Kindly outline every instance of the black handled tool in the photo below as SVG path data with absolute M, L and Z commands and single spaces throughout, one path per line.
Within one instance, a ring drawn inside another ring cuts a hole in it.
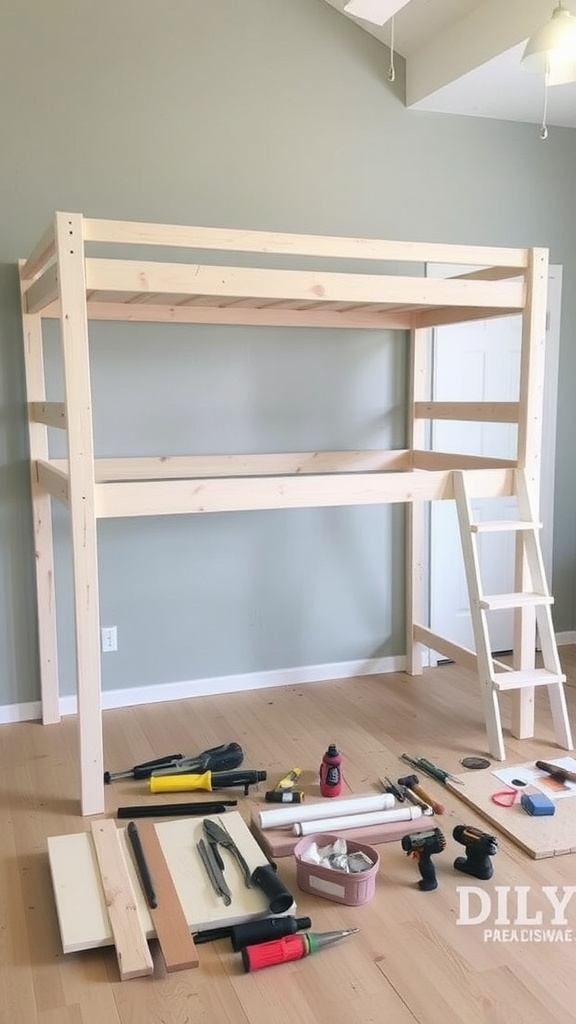
M 104 771 L 104 782 L 108 784 L 113 781 L 124 778 L 130 778 L 139 779 L 149 777 L 154 769 L 174 763 L 182 759 L 183 755 L 180 753 L 175 753 L 136 765 L 129 769 L 123 771 L 112 773 L 108 771 Z
M 135 823 L 132 821 L 128 824 L 127 833 L 133 849 L 136 863 L 141 881 L 149 907 L 154 910 L 157 907 L 158 903 L 151 875 L 142 846 L 139 834 Z
M 118 808 L 116 816 L 120 819 L 144 817 L 200 816 L 210 814 L 224 813 L 227 807 L 236 807 L 238 802 L 234 800 L 215 802 L 198 801 L 185 803 L 152 805 L 124 806 Z
M 243 762 L 243 751 L 239 743 L 231 742 L 208 749 L 197 755 L 186 757 L 180 753 L 167 755 L 163 757 L 135 765 L 130 769 L 113 773 L 106 771 L 104 775 L 104 783 L 109 783 L 118 779 L 131 778 L 138 780 L 145 779 L 157 774 L 172 774 L 202 772 L 207 770 L 218 771 L 228 771 L 237 767 Z

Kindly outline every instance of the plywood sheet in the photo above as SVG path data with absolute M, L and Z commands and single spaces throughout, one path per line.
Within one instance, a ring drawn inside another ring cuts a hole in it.
M 493 774 L 493 769 L 480 770 L 468 772 L 456 777 L 462 780 L 463 785 L 447 781 L 446 786 L 498 830 L 505 835 L 534 859 L 542 859 L 576 852 L 576 796 L 555 801 L 556 810 L 554 816 L 542 817 L 533 817 L 524 811 L 519 802 L 510 807 L 501 807 L 492 802 L 491 795 L 508 787 Z M 557 756 L 557 751 L 547 756 L 543 755 L 542 760 L 554 760 Z M 502 769 L 505 765 L 496 765 L 495 769 Z
M 195 846 L 202 835 L 202 818 L 195 817 L 157 823 L 155 827 L 189 927 L 193 931 L 234 924 L 264 915 L 268 910 L 268 900 L 259 888 L 247 889 L 240 870 L 233 857 L 224 850 L 225 875 L 233 895 L 232 904 L 227 908 L 213 890 Z M 48 838 L 48 854 L 64 953 L 114 944 L 113 937 L 93 842 L 90 832 Z M 267 863 L 267 859 L 239 813 L 235 811 L 226 814 L 222 819 L 252 869 Z M 155 930 L 137 874 L 125 828 L 119 830 L 120 846 L 135 895 L 138 913 L 147 938 L 155 937 Z

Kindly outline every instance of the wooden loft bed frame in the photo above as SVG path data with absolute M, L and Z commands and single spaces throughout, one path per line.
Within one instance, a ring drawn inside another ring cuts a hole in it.
M 537 497 L 539 477 L 548 260 L 547 250 L 424 244 L 137 223 L 86 218 L 79 214 L 57 213 L 52 225 L 20 267 L 35 533 L 42 710 L 44 724 L 60 720 L 51 499 L 64 503 L 70 511 L 73 571 L 82 813 L 93 814 L 104 811 L 97 552 L 97 520 L 113 517 L 402 502 L 408 507 L 407 601 L 407 672 L 421 673 L 421 649 L 425 645 L 474 668 L 477 655 L 431 632 L 424 623 L 422 578 L 425 502 L 454 498 L 456 473 L 464 470 L 471 496 L 505 496 L 515 493 L 515 469 L 523 469 Z M 399 330 L 409 333 L 408 448 L 396 451 L 352 451 L 174 457 L 94 458 L 91 416 L 89 323 L 93 320 Z M 426 383 L 432 326 L 516 314 L 523 316 L 519 401 L 503 403 L 431 402 Z M 515 460 L 491 459 L 427 450 L 426 423 L 437 418 L 517 423 L 517 456 Z M 66 394 L 64 402 L 47 402 L 43 366 L 42 320 L 59 317 Z M 125 258 L 126 247 L 181 250 L 189 260 L 213 251 L 237 255 L 235 266 Z M 516 617 L 515 665 L 525 669 L 534 665 L 534 613 L 523 608 Z M 533 691 L 515 692 L 514 731 L 519 736 L 533 734 Z M 50 458 L 48 431 L 56 426 L 67 433 L 68 459 Z M 466 265 L 470 272 L 446 279 L 423 277 L 426 264 Z M 376 264 L 372 273 L 349 272 L 355 260 Z M 279 257 L 296 265 L 291 269 L 273 268 Z M 94 242 L 111 256 L 89 255 Z M 310 256 L 327 268 L 305 269 Z M 407 264 L 409 275 L 392 273 L 399 264 Z M 252 254 L 259 266 L 248 265 Z

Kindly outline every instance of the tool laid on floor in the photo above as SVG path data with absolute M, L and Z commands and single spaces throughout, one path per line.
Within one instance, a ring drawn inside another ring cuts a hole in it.
M 234 857 L 242 872 L 244 877 L 244 883 L 247 888 L 253 888 L 252 875 L 252 870 L 248 864 L 239 848 L 226 828 L 220 823 L 218 823 L 207 817 L 203 823 L 203 830 L 208 840 L 209 845 L 212 849 L 213 854 L 221 869 L 224 870 L 224 865 L 218 847 L 221 846 L 228 851 Z
M 149 868 L 142 846 L 136 823 L 130 821 L 127 828 L 127 834 L 132 847 L 140 879 L 146 898 L 149 907 L 153 909 L 157 907 L 158 902 Z
M 305 794 L 298 790 L 294 789 L 294 785 L 302 773 L 302 769 L 298 767 L 294 768 L 278 782 L 274 789 L 266 792 L 264 798 L 267 803 L 300 803 L 305 799 Z
M 448 780 L 459 785 L 464 785 L 463 780 L 451 774 L 435 765 L 425 758 L 420 757 L 414 758 L 404 753 L 400 757 L 409 764 L 418 768 L 426 774 L 440 782 L 444 783 Z
M 184 772 L 226 771 L 234 769 L 242 763 L 243 757 L 243 750 L 239 744 L 232 742 L 210 748 L 195 756 L 186 757 L 180 753 L 167 755 L 163 757 L 136 765 L 129 769 L 123 771 L 112 773 L 107 770 L 104 774 L 104 782 L 108 784 L 119 779 L 132 778 L 138 780 L 149 778 L 153 774 L 164 774 Z
M 456 858 L 454 865 L 455 869 L 482 880 L 489 880 L 493 874 L 493 865 L 491 859 L 498 851 L 498 843 L 495 837 L 472 826 L 459 825 L 453 829 L 453 838 L 465 847 L 465 856 Z
M 279 939 L 254 945 L 245 946 L 242 950 L 242 959 L 245 971 L 249 972 L 266 967 L 300 959 L 336 943 L 350 935 L 358 933 L 358 928 L 321 933 L 308 932 L 302 935 L 295 934 Z
M 432 807 L 410 788 L 403 786 L 402 791 L 404 796 L 404 800 L 406 800 L 420 809 L 421 813 L 427 816 L 432 816 L 434 812 Z
M 438 884 L 435 869 L 431 857 L 435 854 L 442 852 L 446 846 L 445 838 L 439 827 L 435 829 L 412 833 L 404 836 L 401 841 L 402 849 L 410 856 L 417 860 L 421 878 L 417 885 L 421 891 L 431 891 L 436 889 Z
M 568 781 L 572 782 L 576 782 L 576 772 L 571 771 L 560 766 L 544 761 L 539 760 L 535 762 L 537 768 L 549 774 L 554 779 L 559 782 L 564 782 Z
M 413 793 L 421 799 L 426 805 L 430 806 L 435 814 L 441 815 L 445 813 L 445 807 L 431 796 L 426 789 L 421 786 L 417 775 L 413 774 L 398 779 L 398 786 L 402 786 L 408 791 Z
M 213 844 L 206 843 L 203 837 L 197 842 L 197 848 L 207 873 L 208 877 L 217 896 L 222 898 L 226 907 L 232 903 L 232 895 L 230 890 L 224 877 L 223 868 L 223 863 L 221 857 L 217 856 Z
M 406 798 L 403 788 L 396 784 L 386 776 L 378 780 L 385 792 L 392 794 L 398 802 L 403 802 Z
M 157 817 L 198 816 L 225 813 L 227 807 L 237 807 L 238 801 L 234 800 L 226 800 L 218 802 L 200 801 L 172 804 L 122 806 L 117 808 L 117 818 L 122 819 L 144 817 Z
M 200 931 L 195 934 L 195 944 L 202 944 L 222 938 L 230 938 L 233 950 L 237 952 L 246 946 L 274 940 L 293 934 L 299 931 L 309 929 L 312 923 L 309 917 L 280 916 L 245 922 L 234 926 L 228 926 Z
M 165 792 L 182 792 L 198 790 L 212 791 L 240 786 L 244 788 L 244 795 L 248 795 L 250 785 L 266 780 L 267 774 L 264 770 L 242 769 L 238 771 L 216 772 L 206 771 L 201 774 L 150 775 L 150 792 L 156 793 Z
M 108 784 L 113 781 L 126 778 L 139 779 L 148 778 L 154 769 L 172 764 L 182 759 L 183 755 L 180 753 L 175 753 L 136 765 L 129 769 L 113 773 L 106 771 L 104 773 L 104 783 Z

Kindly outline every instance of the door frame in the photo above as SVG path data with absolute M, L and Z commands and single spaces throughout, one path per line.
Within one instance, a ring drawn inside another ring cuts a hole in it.
M 543 526 L 540 536 L 545 573 L 550 583 L 552 579 L 553 555 L 555 463 L 557 411 L 563 266 L 559 264 L 550 264 L 548 278 L 548 305 L 546 327 L 547 332 L 545 360 L 545 373 L 543 389 L 542 448 L 539 515 Z M 432 580 L 431 565 L 432 519 L 430 506 L 428 506 L 425 533 L 427 574 L 426 595 L 428 624 L 431 622 L 432 604 Z M 433 401 L 433 386 L 437 339 L 435 328 L 431 330 L 430 395 Z M 435 667 L 444 656 L 427 648 L 423 653 L 423 666 Z M 426 276 L 440 276 L 439 269 L 443 269 L 442 277 L 458 273 L 467 268 L 441 268 L 434 265 L 426 268 Z

